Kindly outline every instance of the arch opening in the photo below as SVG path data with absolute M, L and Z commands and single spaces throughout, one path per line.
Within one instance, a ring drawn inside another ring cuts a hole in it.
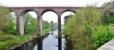
M 61 16 L 61 25 L 63 26 L 65 22 L 66 22 L 69 17 L 70 19 L 70 16 L 75 15 L 75 12 L 73 11 L 64 11 Z
M 55 30 L 57 30 L 58 24 L 58 14 L 57 16 L 56 12 L 52 11 L 44 11 L 42 15 L 42 27 L 43 31 L 41 32 L 45 33 Z
M 23 23 L 24 27 L 24 32 L 25 34 L 30 33 L 35 33 L 37 30 L 37 23 L 38 25 L 37 20 L 37 16 L 36 12 L 28 10 L 26 11 L 24 11 L 26 12 L 22 14 L 23 16 L 23 21 L 24 25 Z

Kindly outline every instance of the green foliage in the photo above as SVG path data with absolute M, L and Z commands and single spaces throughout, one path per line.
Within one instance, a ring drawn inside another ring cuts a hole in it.
M 34 33 L 37 29 L 37 19 L 32 17 L 28 12 L 24 17 L 24 29 L 25 33 Z
M 76 15 L 71 17 L 72 18 L 69 18 L 65 25 L 64 30 L 64 31 L 66 38 L 71 40 L 74 41 L 70 43 L 73 43 L 73 49 L 70 50 L 93 50 L 94 46 L 93 44 L 92 46 L 92 37 L 91 39 L 92 29 L 93 29 L 102 24 L 100 24 L 101 22 L 100 18 L 101 20 L 101 16 L 100 12 L 95 9 L 96 8 L 91 7 L 87 7 L 87 8 L 79 10 L 80 11 L 77 11 Z
M 37 28 L 37 19 L 32 17 L 28 12 L 26 15 L 25 13 L 24 20 L 24 27 L 25 33 L 32 33 L 36 32 Z M 43 21 L 42 25 L 43 23 L 43 33 L 46 33 L 50 31 L 50 23 L 46 22 L 48 21 Z
M 4 7 L 0 7 L 0 25 L 1 23 L 0 27 L 0 31 L 10 33 L 14 33 L 15 31 L 14 26 L 15 28 L 15 22 L 14 24 L 13 19 L 10 15 L 10 11 L 6 8 Z
M 48 21 L 43 21 L 43 33 L 48 33 L 50 30 L 50 23 L 46 22 Z
M 0 33 L 0 41 L 3 41 L 8 40 L 14 38 L 12 35 L 4 33 Z
M 114 6 L 114 1 L 111 2 L 107 2 L 102 5 L 102 7 L 104 7 L 106 11 L 103 15 L 102 13 L 102 24 L 107 25 L 114 23 L 114 16 L 113 12 L 109 11 L 111 7 L 113 10 Z
M 31 38 L 32 38 L 32 34 L 24 35 L 17 35 L 5 34 L 0 34 L 0 50 L 7 50 L 11 47 L 13 47 L 13 46 L 22 44 L 26 42 Z
M 113 13 L 107 12 L 106 13 L 102 15 L 102 19 L 100 20 L 102 20 L 102 24 L 106 25 L 113 24 L 114 22 L 114 17 Z
M 96 49 L 102 45 L 110 40 L 114 37 L 114 33 L 111 26 L 100 26 L 96 27 L 96 28 L 92 30 L 92 35 L 91 35 L 93 46 L 94 44 L 94 49 Z
M 43 29 L 48 28 L 49 27 L 49 23 L 47 21 L 43 21 Z
M 43 23 L 43 33 L 48 33 L 50 31 L 50 27 L 51 27 L 49 22 L 47 21 L 43 21 L 42 25 Z
M 9 10 L 8 9 L 4 7 L 0 7 L 0 50 L 7 50 L 11 47 L 19 44 L 22 44 L 28 41 L 29 40 L 31 39 L 29 38 L 33 38 L 32 35 L 34 34 L 20 35 L 12 35 L 16 33 L 16 24 L 14 19 L 11 15 Z M 37 19 L 31 17 L 31 15 L 25 15 L 28 16 L 24 18 L 25 20 L 25 31 L 28 33 L 35 32 L 37 27 L 36 28 L 37 24 Z
M 110 2 L 108 2 L 104 3 L 102 7 L 109 8 L 114 8 L 114 1 Z
M 58 24 L 53 22 L 52 20 L 50 23 L 50 27 L 51 31 L 59 29 L 58 28 L 57 24 L 58 26 Z

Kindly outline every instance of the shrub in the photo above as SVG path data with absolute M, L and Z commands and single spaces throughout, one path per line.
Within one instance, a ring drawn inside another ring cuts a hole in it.
M 71 46 L 69 45 L 69 47 L 74 48 L 69 50 L 95 50 L 102 45 L 113 38 L 114 35 L 112 30 L 110 29 L 113 27 L 109 26 L 104 26 L 101 24 L 102 20 L 101 19 L 101 15 L 99 11 L 98 12 L 95 8 L 87 7 L 89 8 L 82 9 L 78 11 L 77 10 L 77 14 L 68 19 L 68 20 L 65 25 L 64 30 L 65 35 L 68 42 L 70 39 L 70 43 L 69 43 L 66 45 L 70 44 L 74 44 Z
M 13 20 L 13 18 L 10 14 L 10 10 L 4 7 L 0 6 L 0 32 L 10 33 L 14 33 L 12 34 L 16 33 L 16 28 L 13 28 L 17 25 L 16 24 Z
M 0 50 L 7 50 L 11 47 L 21 44 L 23 44 L 32 38 L 32 34 L 22 35 L 16 35 L 4 34 L 4 33 L 0 35 Z
M 114 34 L 111 28 L 113 27 L 110 26 L 100 26 L 96 27 L 96 28 L 92 30 L 91 39 L 92 37 L 92 42 L 94 46 L 94 49 L 96 49 L 102 45 L 110 40 L 114 37 Z
M 100 16 L 99 10 L 98 12 L 95 8 L 91 7 L 87 7 L 87 8 L 79 10 L 80 11 L 77 11 L 76 15 L 68 19 L 68 20 L 65 25 L 64 30 L 64 31 L 66 38 L 71 40 L 72 42 L 70 43 L 73 43 L 73 49 L 70 50 L 92 50 L 93 48 L 92 42 L 90 36 L 91 38 L 91 28 L 95 28 L 96 26 L 100 25 L 100 20 L 101 14 Z
M 114 16 L 112 12 L 104 12 L 106 13 L 102 14 L 102 18 L 101 21 L 102 19 L 102 24 L 106 25 L 113 24 L 114 22 Z

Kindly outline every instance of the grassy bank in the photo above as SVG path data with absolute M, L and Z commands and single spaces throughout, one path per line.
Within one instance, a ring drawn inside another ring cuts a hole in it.
M 31 39 L 33 36 L 32 34 L 24 35 L 17 35 L 5 34 L 0 34 L 0 50 L 7 50 L 12 47 L 16 45 L 19 45 L 24 43 Z

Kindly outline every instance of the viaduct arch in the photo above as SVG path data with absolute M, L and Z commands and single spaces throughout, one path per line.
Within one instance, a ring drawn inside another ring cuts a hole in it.
M 17 34 L 24 34 L 24 29 L 23 31 L 24 28 L 23 23 L 22 19 L 23 21 L 23 16 L 22 18 L 23 14 L 25 14 L 27 12 L 32 11 L 36 12 L 37 16 L 38 21 L 39 19 L 38 23 L 40 23 L 40 25 L 38 25 L 38 31 L 41 32 L 41 27 L 42 17 L 40 16 L 44 15 L 42 14 L 48 11 L 50 11 L 55 12 L 58 16 L 58 30 L 60 33 L 61 29 L 61 24 L 60 26 L 61 22 L 61 15 L 65 12 L 70 11 L 76 13 L 76 11 L 82 8 L 85 8 L 83 7 L 6 7 L 8 8 L 12 11 L 16 13 L 17 19 L 16 17 L 17 21 Z M 105 9 L 103 8 L 96 8 L 101 12 L 105 12 Z M 110 11 L 114 12 L 114 9 L 110 9 Z

